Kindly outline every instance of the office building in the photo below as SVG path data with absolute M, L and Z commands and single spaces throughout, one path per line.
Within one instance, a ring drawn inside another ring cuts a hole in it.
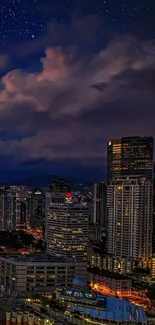
M 93 187 L 93 223 L 98 225 L 98 226 L 102 228 L 103 227 L 106 225 L 106 196 L 107 186 L 105 182 L 98 182 L 100 183 L 95 183 Z
M 125 137 L 117 139 L 111 140 L 108 142 L 107 155 L 107 173 L 108 181 L 126 176 L 144 176 L 151 180 L 152 180 L 153 176 L 153 137 L 141 137 L 137 136 L 135 137 Z
M 52 292 L 56 288 L 62 288 L 71 285 L 73 279 L 75 275 L 75 265 L 72 261 L 66 262 L 61 256 L 61 258 L 54 256 L 49 256 L 44 253 L 37 253 L 39 254 L 26 255 L 0 256 L 0 285 L 1 291 L 14 296 L 22 296 L 24 297 L 28 294 L 37 293 L 41 293 Z
M 115 270 L 125 273 L 127 272 L 131 272 L 134 267 L 151 267 L 152 249 L 152 196 L 153 194 L 152 181 L 145 178 L 132 178 L 128 177 L 123 179 L 111 180 L 109 183 L 107 193 L 107 225 L 108 229 L 107 240 L 107 252 L 113 256 L 115 263 Z
M 87 206 L 84 204 L 75 204 L 72 200 L 72 194 L 69 192 L 63 192 L 68 190 L 68 185 L 66 188 L 66 184 L 62 182 L 60 188 L 58 185 L 59 181 L 56 179 L 56 192 L 53 184 L 53 191 L 51 194 L 51 204 L 48 210 L 46 224 L 46 235 L 47 253 L 61 257 L 70 258 L 74 260 L 79 265 L 76 268 L 77 274 L 85 276 L 87 267 L 87 257 L 88 235 L 88 219 L 89 215 Z

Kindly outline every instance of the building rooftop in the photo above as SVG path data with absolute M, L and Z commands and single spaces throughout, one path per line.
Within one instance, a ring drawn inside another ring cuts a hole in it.
M 56 210 L 69 210 L 67 209 L 75 211 L 84 210 L 88 211 L 88 206 L 86 202 L 82 203 L 68 202 L 67 202 L 63 204 L 62 205 L 54 202 L 55 203 L 51 203 L 48 209 L 50 210 L 51 208 L 53 211 L 53 207 Z
M 78 311 L 83 313 L 88 316 L 94 317 L 101 318 L 104 320 L 120 322 L 132 322 L 143 323 L 147 323 L 147 319 L 144 310 L 140 307 L 128 302 L 129 301 L 118 299 L 120 298 L 115 298 L 102 295 L 102 300 L 104 297 L 106 301 L 106 309 L 104 310 L 98 310 L 92 307 L 88 308 L 84 306 L 74 305 L 73 305 L 69 308 L 73 311 Z M 98 297 L 100 300 L 101 296 Z
M 96 305 L 97 301 L 98 303 L 97 294 L 90 289 L 89 289 L 84 278 L 80 276 L 78 276 L 73 279 L 73 286 L 69 288 L 65 289 L 58 294 L 65 299 L 69 299 L 80 302 L 81 300 L 84 304 L 85 301 L 85 303 L 89 301 L 94 302 Z
M 86 286 L 84 286 L 84 279 L 80 277 L 76 277 L 73 281 L 73 288 L 64 289 L 61 293 L 60 291 L 60 296 L 67 301 L 68 299 L 68 308 L 72 311 L 76 312 L 80 312 L 86 316 L 84 317 L 95 317 L 103 320 L 103 323 L 105 320 L 119 322 L 143 323 L 147 323 L 146 315 L 142 307 L 137 306 L 125 300 L 100 294 L 97 293 L 90 289 Z
M 8 261 L 13 262 L 30 263 L 59 263 L 72 262 L 71 260 L 56 256 L 47 254 L 45 252 L 43 253 L 35 253 L 28 255 L 29 254 L 21 255 L 23 254 L 15 255 L 1 255 L 0 258 L 6 259 Z
M 104 276 L 110 278 L 112 278 L 118 280 L 125 280 L 130 279 L 126 276 L 118 273 L 107 271 L 109 270 L 101 270 L 98 268 L 88 268 L 88 272 L 99 275 Z

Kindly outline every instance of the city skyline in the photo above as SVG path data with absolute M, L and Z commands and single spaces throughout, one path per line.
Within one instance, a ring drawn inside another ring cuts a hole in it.
M 72 1 L 44 1 L 8 1 L 0 6 L 1 11 L 0 38 L 1 42 L 0 49 L 0 159 L 1 180 L 16 179 L 42 173 L 46 170 L 46 174 L 74 176 L 78 175 L 96 178 L 103 178 L 106 161 L 106 144 L 109 139 L 132 135 L 149 136 L 155 136 L 154 129 L 155 111 L 154 79 L 155 49 L 154 40 L 155 32 L 154 23 L 155 5 L 151 0 L 143 1 L 104 1 L 100 0 Z

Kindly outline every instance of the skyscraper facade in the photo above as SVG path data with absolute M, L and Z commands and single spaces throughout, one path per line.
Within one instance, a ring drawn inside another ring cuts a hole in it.
M 54 255 L 65 257 L 67 259 L 74 260 L 77 265 L 76 269 L 77 271 L 77 275 L 85 276 L 87 269 L 87 256 L 88 234 L 88 209 L 86 205 L 79 204 L 75 204 L 72 199 L 72 194 L 69 192 L 64 192 L 70 188 L 62 185 L 59 189 L 55 191 L 55 187 L 53 187 L 51 195 L 51 203 L 48 209 L 47 215 L 46 226 L 46 235 L 47 253 Z
M 11 231 L 16 229 L 17 219 L 16 211 L 17 205 L 16 197 L 16 193 L 12 191 L 9 187 L 5 187 L 0 189 L 0 229 L 3 230 L 7 230 Z
M 154 261 L 155 261 L 155 161 L 154 164 L 154 172 L 153 187 L 153 233 L 152 246 L 152 250 Z M 154 275 L 155 273 L 155 262 L 154 263 Z
M 30 227 L 34 228 L 39 227 L 44 227 L 45 217 L 45 191 L 41 189 L 36 189 L 32 191 L 28 191 L 27 195 L 28 209 L 29 223 Z
M 111 140 L 108 142 L 107 155 L 107 174 L 108 180 L 116 179 L 125 176 L 144 176 L 151 180 L 153 176 L 153 137 L 142 137 L 136 136 L 134 137 L 125 137 L 117 139 Z
M 106 199 L 107 193 L 106 194 L 107 189 L 107 186 L 105 182 L 98 182 L 100 183 L 95 183 L 93 187 L 93 211 L 92 215 L 93 215 L 92 221 L 100 227 L 102 228 L 103 227 L 106 225 Z
M 17 219 L 16 230 L 26 230 L 28 225 L 28 220 L 27 218 L 28 214 L 27 207 L 27 203 L 26 198 L 22 201 L 17 198 L 16 201 L 16 211 Z
M 151 267 L 152 249 L 152 236 L 153 196 L 153 137 L 129 137 L 112 140 L 108 142 L 107 163 L 108 182 L 107 195 L 107 218 L 108 228 L 107 245 L 108 253 L 113 255 L 114 259 L 115 270 L 122 272 L 131 272 L 133 268 L 137 266 L 142 267 Z
M 35 189 L 32 193 L 32 213 L 34 218 L 41 218 L 45 216 L 45 193 L 44 191 L 39 189 Z
M 118 263 L 118 268 L 117 270 L 124 273 L 131 272 L 134 267 L 151 267 L 152 249 L 152 234 L 151 230 L 152 228 L 152 182 L 146 178 L 127 178 L 110 181 L 108 187 L 107 214 L 108 224 L 108 232 L 107 249 L 109 254 L 112 254 Z

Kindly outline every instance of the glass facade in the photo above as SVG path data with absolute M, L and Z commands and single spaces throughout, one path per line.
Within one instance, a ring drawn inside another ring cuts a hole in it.
M 119 178 L 125 176 L 144 176 L 152 180 L 153 174 L 153 137 L 125 137 L 123 138 L 116 139 L 108 142 L 107 157 L 107 168 L 108 180 Z
M 107 228 L 108 232 L 107 245 L 107 252 L 114 255 L 116 257 L 125 258 L 127 262 L 133 261 L 140 267 L 150 267 L 150 263 L 152 255 L 152 186 L 152 182 L 146 178 L 134 179 L 128 178 L 121 180 L 114 180 L 109 183 L 107 197 Z M 121 265 L 120 266 L 120 272 L 122 272 Z M 129 266 L 129 273 L 131 270 Z

